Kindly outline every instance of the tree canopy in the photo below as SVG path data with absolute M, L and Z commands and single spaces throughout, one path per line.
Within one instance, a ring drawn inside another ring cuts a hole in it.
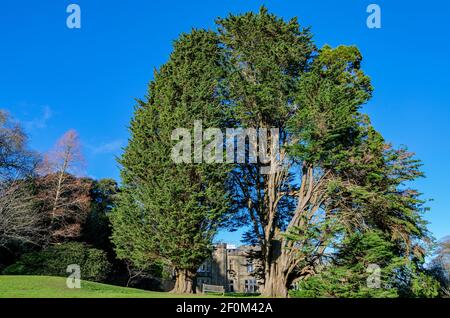
M 357 240 L 378 244 L 383 255 L 373 257 L 371 248 L 360 256 L 362 264 L 345 263 L 331 269 L 337 271 L 351 269 L 359 280 L 365 258 L 372 258 L 388 267 L 400 265 L 411 290 L 415 278 L 424 274 L 423 264 L 425 252 L 431 239 L 422 216 L 426 208 L 419 192 L 411 187 L 411 181 L 423 176 L 420 162 L 405 148 L 394 149 L 372 125 L 368 116 L 362 112 L 363 105 L 371 98 L 373 90 L 369 76 L 362 69 L 362 55 L 356 46 L 316 47 L 309 28 L 301 27 L 296 18 L 286 21 L 271 14 L 264 7 L 257 13 L 246 13 L 217 19 L 217 31 L 193 30 L 176 41 L 168 62 L 157 72 L 150 83 L 146 99 L 138 102 L 131 125 L 131 139 L 121 160 L 123 185 L 119 206 L 113 214 L 113 240 L 121 257 L 145 264 L 154 259 L 163 259 L 185 275 L 177 281 L 191 281 L 196 269 L 209 253 L 213 236 L 221 222 L 232 229 L 246 225 L 245 242 L 260 246 L 261 279 L 264 283 L 263 293 L 267 296 L 287 296 L 289 288 L 298 281 L 306 281 L 330 266 L 330 259 L 345 258 L 347 249 L 341 247 L 338 254 L 329 252 Z M 269 135 L 269 141 L 279 142 L 279 153 L 269 149 L 270 162 L 261 160 L 230 164 L 206 163 L 191 153 L 195 160 L 176 162 L 172 159 L 174 129 L 183 127 L 189 129 L 176 137 L 189 138 L 196 133 L 195 123 L 200 120 L 205 127 L 255 129 L 279 129 L 279 139 Z M 389 295 L 397 294 L 398 290 L 390 290 Z M 180 290 L 188 291 L 185 283 Z
M 174 268 L 177 275 L 175 292 L 194 292 L 194 280 L 197 269 L 210 254 L 212 249 L 212 240 L 224 214 L 228 208 L 226 184 L 228 169 L 227 165 L 202 163 L 178 164 L 171 159 L 171 151 L 176 142 L 172 140 L 173 129 L 185 128 L 194 134 L 194 120 L 201 120 L 204 127 L 224 127 L 223 109 L 219 97 L 219 86 L 223 71 L 221 67 L 221 54 L 217 37 L 213 32 L 194 30 L 189 34 L 185 34 L 177 40 L 169 61 L 155 74 L 155 78 L 150 84 L 147 99 L 140 101 L 131 124 L 131 139 L 120 162 L 123 168 L 122 172 L 123 186 L 117 206 L 112 215 L 113 233 L 112 237 L 118 256 L 131 259 L 134 263 L 143 266 L 149 266 L 153 260 L 162 260 Z

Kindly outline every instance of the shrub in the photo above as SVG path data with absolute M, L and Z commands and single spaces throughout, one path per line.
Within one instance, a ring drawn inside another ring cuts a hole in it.
M 4 269 L 3 274 L 8 275 L 37 275 L 60 276 L 68 276 L 66 270 L 68 265 L 73 264 L 79 264 L 81 271 L 81 278 L 84 280 L 97 281 L 97 282 L 106 280 L 110 272 L 111 266 L 104 251 L 94 248 L 90 248 L 84 244 L 71 242 L 50 247 L 42 251 L 24 254 L 15 264 L 11 265 Z

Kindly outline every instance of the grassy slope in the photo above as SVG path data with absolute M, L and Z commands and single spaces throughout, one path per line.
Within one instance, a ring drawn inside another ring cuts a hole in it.
M 60 277 L 36 276 L 8 276 L 0 275 L 0 298 L 163 298 L 204 297 L 204 295 L 179 295 L 162 292 L 154 292 L 97 283 L 85 281 L 81 281 L 81 289 L 69 289 L 66 285 L 66 278 Z M 207 297 L 214 297 L 212 294 Z

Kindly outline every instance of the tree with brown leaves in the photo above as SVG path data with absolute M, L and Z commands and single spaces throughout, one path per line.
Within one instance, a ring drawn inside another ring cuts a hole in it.
M 58 140 L 55 146 L 50 152 L 45 155 L 43 160 L 38 169 L 39 176 L 38 181 L 38 196 L 41 202 L 43 210 L 47 216 L 51 242 L 57 242 L 65 239 L 79 237 L 81 230 L 81 225 L 85 220 L 90 208 L 90 202 L 89 191 L 92 183 L 89 179 L 80 177 L 83 171 L 84 161 L 78 134 L 75 130 L 69 130 Z

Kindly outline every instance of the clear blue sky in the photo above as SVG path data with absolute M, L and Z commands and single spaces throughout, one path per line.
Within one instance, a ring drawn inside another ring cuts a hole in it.
M 182 32 L 187 32 L 192 28 L 214 28 L 214 18 L 228 14 L 257 10 L 263 3 L 274 13 L 287 19 L 297 15 L 302 26 L 311 26 L 317 45 L 355 44 L 360 48 L 365 58 L 363 68 L 372 78 L 375 89 L 374 98 L 365 108 L 377 128 L 395 145 L 405 144 L 422 159 L 427 177 L 415 185 L 429 198 L 435 198 L 430 204 L 432 210 L 426 217 L 431 223 L 430 228 L 437 238 L 450 234 L 450 170 L 449 166 L 450 110 L 450 0 L 411 1 L 345 0 L 340 1 L 262 0 L 181 1 L 159 0 L 144 1 L 56 0 L 25 1 L 21 0 L 1 0 L 0 5 L 0 107 L 8 110 L 23 123 L 31 137 L 31 146 L 40 151 L 46 151 L 62 133 L 71 128 L 79 130 L 88 163 L 88 174 L 96 178 L 112 177 L 118 179 L 118 168 L 114 158 L 126 143 L 128 136 L 127 126 L 132 115 L 134 99 L 145 95 L 147 82 L 153 77 L 153 71 L 166 61 L 171 50 L 172 41 Z M 382 29 L 368 29 L 366 25 L 366 7 L 371 3 L 379 4 L 382 11 Z M 81 6 L 81 30 L 75 30 L 66 28 L 66 8 L 71 2 Z M 238 235 L 221 234 L 219 238 L 238 244 Z

